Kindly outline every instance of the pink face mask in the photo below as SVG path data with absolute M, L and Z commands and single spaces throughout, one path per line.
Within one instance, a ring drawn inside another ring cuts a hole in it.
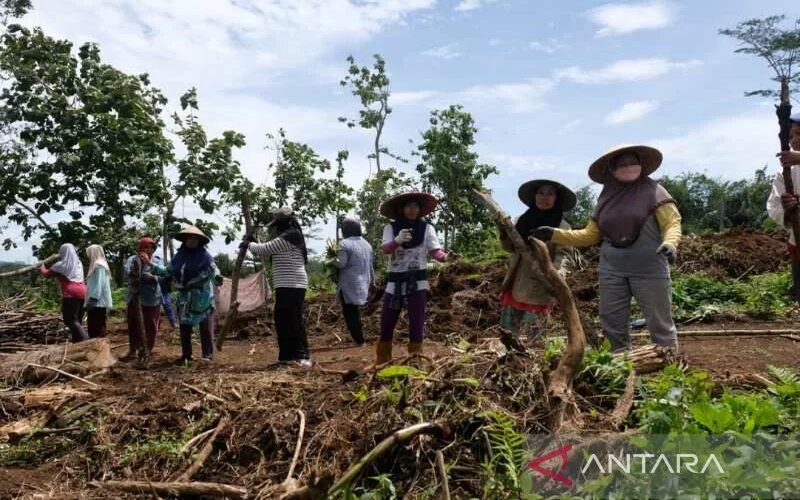
M 613 170 L 612 173 L 615 179 L 620 182 L 626 183 L 636 181 L 641 175 L 642 169 L 641 165 L 627 165 L 625 166 L 620 166 Z

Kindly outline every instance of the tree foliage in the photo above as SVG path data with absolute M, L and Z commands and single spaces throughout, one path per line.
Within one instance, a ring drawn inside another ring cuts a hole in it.
M 390 89 L 389 91 L 390 80 L 386 72 L 385 61 L 379 54 L 375 54 L 372 68 L 358 65 L 352 55 L 346 59 L 349 65 L 347 75 L 339 82 L 342 87 L 350 87 L 352 95 L 359 98 L 361 106 L 358 119 L 350 119 L 346 117 L 340 117 L 339 121 L 346 124 L 350 129 L 358 126 L 367 130 L 374 130 L 373 151 L 367 158 L 375 160 L 377 172 L 381 172 L 381 155 L 385 155 L 401 161 L 405 161 L 400 157 L 391 153 L 381 142 L 386 120 L 393 110 L 389 105 Z
M 23 239 L 29 240 L 35 231 L 42 231 L 46 242 L 81 241 L 104 243 L 110 256 L 120 258 L 128 245 L 124 238 L 130 217 L 136 217 L 164 201 L 163 187 L 153 177 L 172 156 L 172 145 L 164 134 L 164 124 L 160 117 L 166 98 L 152 86 L 147 75 L 128 75 L 103 62 L 96 44 L 84 43 L 74 55 L 71 42 L 50 37 L 37 28 L 31 29 L 11 24 L 0 41 L 0 68 L 6 80 L 0 99 L 0 127 L 10 133 L 2 150 L 2 180 L 0 206 L 11 221 L 23 227 Z M 46 223 L 45 216 L 69 211 L 70 219 L 54 225 Z M 6 248 L 15 243 L 5 240 Z
M 739 23 L 735 28 L 718 30 L 720 34 L 732 37 L 739 41 L 741 47 L 735 52 L 746 54 L 755 55 L 764 59 L 768 64 L 775 74 L 774 80 L 779 81 L 785 76 L 794 93 L 800 88 L 800 74 L 795 71 L 796 64 L 800 62 L 800 19 L 796 20 L 791 28 L 785 29 L 780 27 L 786 17 L 781 15 L 750 19 Z M 773 89 L 748 91 L 745 96 L 778 97 L 778 91 Z
M 471 149 L 475 144 L 475 135 L 478 130 L 471 115 L 461 105 L 452 105 L 445 109 L 432 111 L 430 117 L 428 130 L 422 133 L 422 142 L 418 147 L 418 153 L 421 160 L 417 167 L 424 189 L 438 195 L 440 199 L 436 220 L 443 232 L 445 248 L 449 249 L 452 243 L 459 240 L 462 245 L 479 246 L 485 239 L 475 238 L 483 229 L 494 227 L 489 216 L 481 205 L 474 203 L 472 192 L 476 189 L 483 190 L 485 181 L 489 175 L 499 173 L 494 166 L 478 163 L 478 155 Z
M 753 178 L 735 181 L 729 181 L 712 178 L 700 173 L 684 173 L 677 177 L 662 177 L 659 182 L 667 189 L 676 201 L 683 219 L 682 223 L 685 232 L 692 233 L 724 230 L 735 227 L 763 228 L 769 219 L 765 209 L 771 186 L 771 181 L 766 174 L 767 166 L 756 171 Z
M 574 209 L 564 216 L 569 222 L 573 228 L 582 228 L 586 226 L 595 213 L 596 207 L 596 196 L 591 185 L 585 185 L 575 191 L 577 203 Z
M 172 119 L 176 128 L 175 133 L 181 141 L 186 151 L 185 156 L 169 165 L 162 165 L 161 180 L 165 194 L 164 203 L 161 207 L 164 244 L 164 255 L 167 255 L 167 245 L 172 251 L 172 241 L 169 235 L 177 231 L 181 224 L 192 224 L 205 227 L 206 234 L 212 235 L 217 225 L 206 221 L 193 221 L 175 216 L 176 204 L 182 200 L 188 199 L 196 203 L 204 213 L 209 214 L 220 208 L 224 200 L 224 195 L 241 176 L 239 163 L 233 157 L 234 151 L 245 146 L 245 136 L 233 130 L 224 131 L 221 136 L 210 139 L 195 113 L 199 108 L 196 88 L 192 88 L 179 98 L 184 115 L 173 113 Z

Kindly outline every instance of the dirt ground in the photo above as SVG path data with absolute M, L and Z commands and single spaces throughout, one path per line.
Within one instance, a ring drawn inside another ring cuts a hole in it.
M 101 418 L 114 435 L 96 431 L 78 443 L 57 434 L 43 438 L 37 466 L 26 465 L 26 460 L 0 469 L 0 498 L 110 498 L 109 494 L 87 487 L 86 480 L 117 478 L 163 480 L 169 471 L 186 466 L 168 459 L 143 457 L 136 444 L 168 430 L 205 429 L 214 424 L 203 419 L 230 410 L 234 420 L 223 451 L 210 460 L 195 480 L 244 484 L 251 488 L 282 482 L 292 459 L 297 431 L 296 410 L 306 411 L 310 440 L 303 448 L 298 475 L 307 478 L 326 472 L 339 473 L 376 444 L 374 440 L 402 425 L 402 412 L 381 416 L 386 409 L 369 399 L 370 414 L 356 415 L 355 394 L 375 384 L 362 370 L 374 360 L 373 346 L 380 314 L 380 293 L 376 293 L 363 312 L 368 346 L 356 346 L 346 331 L 335 297 L 320 295 L 308 301 L 307 320 L 313 367 L 266 368 L 277 356 L 276 342 L 268 310 L 244 314 L 240 338 L 228 340 L 212 363 L 196 362 L 188 367 L 175 364 L 180 355 L 178 332 L 163 321 L 153 358 L 147 367 L 122 362 L 93 381 L 101 385 L 82 404 L 94 405 L 93 418 Z M 450 374 L 438 382 L 446 384 L 431 397 L 436 400 L 461 394 L 447 383 L 463 367 L 458 354 L 459 343 L 465 340 L 476 346 L 497 336 L 499 286 L 504 274 L 504 262 L 485 265 L 461 263 L 433 273 L 425 353 L 430 367 L 443 360 Z M 679 337 L 680 351 L 689 368 L 708 370 L 720 382 L 767 371 L 769 365 L 800 368 L 800 342 L 777 334 L 724 336 L 715 335 Z M 725 239 L 711 238 L 709 244 L 690 239 L 685 248 L 683 272 L 704 269 L 721 276 L 733 277 L 776 270 L 785 264 L 778 251 L 784 243 L 778 238 L 759 234 L 754 247 L 749 236 L 734 232 Z M 527 422 L 542 418 L 540 386 L 523 384 L 536 380 L 534 359 L 518 358 L 514 368 L 484 371 L 481 380 L 494 378 L 490 405 L 507 405 Z M 569 278 L 589 335 L 596 335 L 596 252 L 584 253 L 584 266 Z M 765 329 L 800 331 L 797 314 L 771 322 L 760 322 L 738 317 L 735 322 L 683 325 L 678 330 Z M 109 335 L 118 357 L 126 353 L 127 332 L 120 316 L 113 317 Z M 395 359 L 404 358 L 407 322 L 401 318 L 395 343 Z M 545 336 L 564 336 L 562 320 L 557 316 L 544 326 Z M 775 250 L 773 259 L 758 259 L 759 246 Z M 225 402 L 216 403 L 183 384 L 194 386 Z M 524 387 L 529 399 L 517 402 L 517 393 Z M 502 376 L 515 377 L 530 369 L 523 378 L 503 380 Z M 13 417 L 0 415 L 0 423 L 14 421 Z M 645 344 L 646 336 L 638 335 L 635 341 Z M 195 356 L 199 358 L 199 344 L 195 341 Z M 462 484 L 466 485 L 474 479 L 466 476 Z M 405 456 L 412 463 L 420 457 Z M 477 376 L 466 373 L 461 380 Z M 120 458 L 121 452 L 135 454 Z

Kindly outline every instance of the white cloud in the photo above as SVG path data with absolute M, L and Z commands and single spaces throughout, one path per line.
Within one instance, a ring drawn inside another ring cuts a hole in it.
M 407 92 L 394 92 L 391 94 L 390 101 L 392 106 L 401 105 L 409 105 L 423 103 L 437 96 L 437 92 L 433 91 L 409 91 Z
M 528 46 L 529 50 L 541 52 L 548 54 L 552 54 L 559 50 L 567 48 L 567 44 L 566 46 L 554 38 L 550 38 L 545 41 L 533 41 L 529 42 Z
M 463 12 L 475 10 L 480 8 L 497 2 L 499 0 L 461 0 L 454 10 Z
M 564 68 L 556 71 L 555 77 L 583 84 L 606 84 L 620 82 L 635 82 L 649 80 L 666 74 L 675 70 L 683 70 L 700 65 L 701 61 L 693 60 L 682 62 L 675 62 L 660 58 L 647 58 L 631 60 L 621 60 L 599 69 L 591 70 L 576 66 Z
M 718 117 L 695 126 L 686 127 L 682 134 L 653 139 L 648 143 L 661 149 L 664 154 L 663 174 L 674 175 L 688 171 L 705 171 L 708 175 L 734 179 L 750 178 L 755 171 L 767 164 L 771 165 L 770 175 L 780 168 L 774 155 L 779 148 L 776 136 L 777 128 L 774 116 L 769 113 L 750 113 Z
M 600 26 L 597 36 L 606 36 L 623 35 L 642 30 L 663 28 L 673 23 L 675 19 L 675 9 L 664 1 L 658 0 L 649 2 L 633 3 L 611 3 L 589 10 L 587 14 L 591 21 Z
M 457 44 L 454 43 L 434 48 L 428 49 L 422 52 L 422 55 L 435 58 L 447 60 L 451 60 L 460 57 L 462 54 L 456 50 Z
M 618 125 L 638 120 L 658 109 L 660 105 L 659 101 L 651 100 L 637 101 L 625 103 L 621 108 L 609 114 L 605 121 L 606 124 L 613 125 Z
M 392 93 L 392 104 L 421 105 L 436 107 L 442 107 L 455 102 L 461 103 L 471 109 L 481 108 L 502 109 L 506 112 L 515 113 L 526 113 L 540 109 L 546 105 L 545 97 L 555 86 L 555 80 L 544 78 L 534 78 L 519 82 L 505 83 L 486 85 L 476 85 L 458 91 L 448 92 L 424 90 Z

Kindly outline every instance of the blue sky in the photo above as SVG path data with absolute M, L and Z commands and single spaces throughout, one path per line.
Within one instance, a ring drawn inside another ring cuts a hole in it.
M 106 61 L 130 73 L 148 72 L 174 105 L 184 89 L 198 87 L 201 119 L 212 134 L 231 128 L 247 134 L 248 146 L 239 156 L 246 174 L 258 182 L 269 179 L 265 168 L 271 156 L 264 148 L 264 134 L 284 127 L 291 138 L 305 142 L 332 159 L 338 149 L 349 148 L 348 181 L 357 187 L 369 173 L 370 134 L 338 124 L 337 117 L 356 113 L 357 100 L 339 86 L 349 53 L 364 65 L 375 52 L 385 57 L 392 81 L 394 110 L 386 129 L 386 146 L 406 157 L 426 126 L 430 110 L 459 103 L 472 113 L 479 129 L 477 152 L 501 171 L 488 182 L 499 200 L 513 214 L 523 209 L 515 194 L 521 181 L 548 176 L 576 188 L 589 183 L 585 170 L 593 159 L 615 144 L 644 142 L 661 148 L 665 155 L 663 174 L 698 171 L 730 178 L 746 177 L 767 163 L 775 171 L 776 122 L 769 100 L 743 97 L 743 91 L 772 85 L 766 65 L 754 57 L 734 54 L 735 42 L 716 33 L 747 18 L 779 14 L 800 18 L 800 6 L 788 0 L 679 1 L 673 0 L 635 2 L 476 0 L 280 0 L 173 0 L 34 0 L 34 11 L 25 18 L 26 24 L 42 26 L 48 34 L 80 42 L 98 41 Z M 0 256 L 0 260 L 30 259 L 28 244 Z M 196 208 L 184 206 L 186 216 L 195 216 Z M 330 235 L 330 226 L 322 226 L 322 235 Z M 213 251 L 227 250 L 215 241 Z

